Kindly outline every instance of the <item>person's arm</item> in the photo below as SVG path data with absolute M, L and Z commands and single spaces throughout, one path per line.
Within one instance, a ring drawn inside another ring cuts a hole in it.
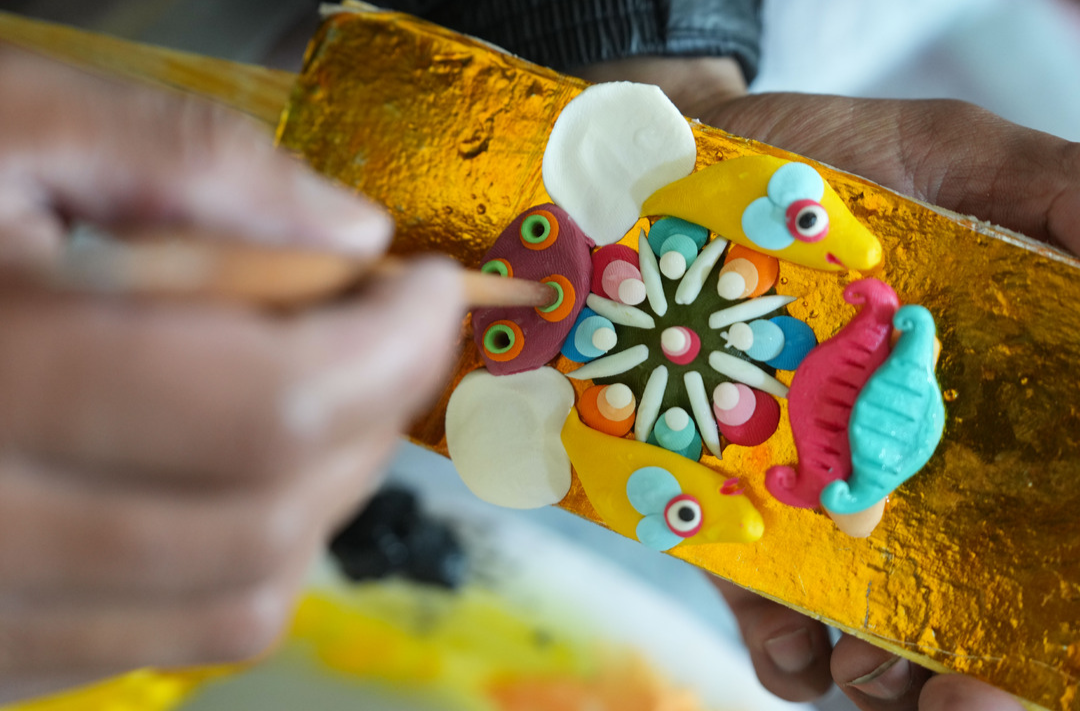
M 757 73 L 760 53 L 761 0 L 437 0 L 383 0 L 380 4 L 415 14 L 463 33 L 480 37 L 537 64 L 575 75 L 598 65 L 639 57 L 708 58 L 722 60 L 704 63 L 723 67 L 722 71 L 745 88 Z
M 463 314 L 458 274 L 444 263 L 416 263 L 399 276 L 374 284 L 353 301 L 287 318 L 224 305 L 139 302 L 0 289 L 0 704 L 143 666 L 173 667 L 243 660 L 259 654 L 279 636 L 309 563 L 342 520 L 371 492 L 400 432 L 444 378 Z M 6 270 L 30 267 L 55 258 L 72 219 L 118 228 L 171 225 L 229 234 L 256 243 L 377 256 L 389 242 L 393 224 L 377 207 L 328 182 L 272 147 L 270 136 L 237 116 L 202 102 L 102 80 L 0 47 L 0 258 Z

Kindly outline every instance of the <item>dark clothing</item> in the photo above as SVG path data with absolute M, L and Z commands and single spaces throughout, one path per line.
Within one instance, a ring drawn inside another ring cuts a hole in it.
M 756 74 L 759 60 L 760 0 L 384 0 L 381 4 L 421 16 L 444 26 L 490 41 L 530 61 L 562 71 L 598 62 L 640 55 L 687 56 L 731 56 L 739 62 L 749 83 Z

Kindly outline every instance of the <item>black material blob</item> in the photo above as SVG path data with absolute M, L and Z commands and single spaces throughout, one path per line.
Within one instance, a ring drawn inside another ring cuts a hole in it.
M 418 582 L 453 589 L 458 588 L 464 581 L 467 564 L 464 548 L 453 531 L 445 524 L 426 517 L 421 510 L 414 494 L 403 488 L 387 487 L 375 495 L 366 508 L 333 538 L 329 547 L 343 573 L 350 579 L 357 582 L 397 575 Z

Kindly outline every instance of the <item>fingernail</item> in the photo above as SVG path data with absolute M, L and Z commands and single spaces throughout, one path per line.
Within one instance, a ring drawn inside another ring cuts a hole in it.
M 806 629 L 800 629 L 795 631 L 772 638 L 766 641 L 763 646 L 767 654 L 775 666 L 785 673 L 797 673 L 809 668 L 815 657 L 809 633 Z
M 900 698 L 910 689 L 913 680 L 911 663 L 900 657 L 893 657 L 865 675 L 848 682 L 847 686 L 857 689 L 868 696 L 882 700 L 894 700 Z

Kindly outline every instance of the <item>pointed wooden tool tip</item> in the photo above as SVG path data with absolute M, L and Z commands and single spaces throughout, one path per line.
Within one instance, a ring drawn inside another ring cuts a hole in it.
M 553 304 L 558 295 L 554 288 L 545 283 L 524 279 L 503 277 L 498 275 L 471 271 L 465 272 L 464 279 L 466 301 L 470 307 L 497 306 L 524 306 L 541 307 Z

